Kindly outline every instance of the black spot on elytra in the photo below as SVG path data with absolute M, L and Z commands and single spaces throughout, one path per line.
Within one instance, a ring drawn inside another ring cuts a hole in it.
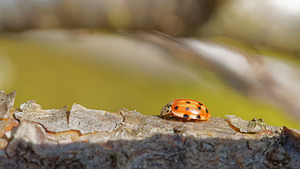
M 198 116 L 196 117 L 200 119 L 200 115 L 196 115 Z
M 204 104 L 201 103 L 197 103 L 201 106 Z
M 184 110 L 189 110 L 189 107 L 188 107 Z
M 188 101 L 185 103 L 190 104 L 190 102 Z
M 175 109 L 176 111 L 178 108 L 178 106 L 176 106 Z
M 189 115 L 185 114 L 184 113 L 184 118 L 189 118 Z
M 198 110 L 201 110 L 201 107 L 198 107 Z
M 206 113 L 208 113 L 208 109 L 206 109 Z

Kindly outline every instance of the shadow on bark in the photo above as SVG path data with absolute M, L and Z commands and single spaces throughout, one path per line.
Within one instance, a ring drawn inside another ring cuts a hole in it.
M 37 145 L 21 140 L 17 140 L 14 149 L 15 155 L 10 158 L 1 157 L 1 166 L 5 168 L 220 168 L 283 168 L 300 168 L 299 160 L 300 152 L 293 148 L 280 136 L 274 138 L 252 139 L 241 139 L 237 140 L 231 139 L 198 139 L 192 136 L 183 136 L 179 134 L 171 135 L 158 134 L 142 140 L 121 140 L 109 141 L 105 143 L 97 143 L 77 142 L 69 144 L 61 144 L 57 146 L 46 144 Z

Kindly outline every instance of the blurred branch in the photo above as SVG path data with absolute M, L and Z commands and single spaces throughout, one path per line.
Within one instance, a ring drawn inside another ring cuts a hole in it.
M 178 0 L 169 0 L 165 1 L 155 0 L 143 0 L 139 1 L 131 0 L 77 0 L 73 1 L 63 0 L 49 0 L 45 1 L 31 0 L 28 1 L 18 0 L 12 1 L 0 1 L 0 32 L 20 31 L 30 29 L 57 28 L 68 28 L 121 29 L 133 30 L 135 29 L 148 30 L 155 29 L 169 34 L 174 36 L 187 35 L 192 33 L 207 20 L 210 15 L 215 4 L 216 0 L 188 0 L 184 1 Z
M 183 62 L 187 60 L 191 63 L 197 63 L 198 65 L 194 68 L 199 70 L 198 64 L 199 65 L 203 66 L 216 72 L 229 82 L 231 85 L 243 93 L 256 99 L 259 99 L 275 103 L 276 106 L 283 108 L 295 119 L 300 119 L 300 106 L 299 102 L 300 98 L 300 88 L 299 67 L 291 62 L 277 59 L 270 56 L 265 56 L 250 54 L 237 48 L 222 43 L 195 39 L 196 38 L 175 38 L 159 33 L 154 34 L 144 33 L 138 33 L 138 37 L 146 41 L 155 43 L 166 49 L 174 56 Z M 189 66 L 190 69 L 193 66 Z

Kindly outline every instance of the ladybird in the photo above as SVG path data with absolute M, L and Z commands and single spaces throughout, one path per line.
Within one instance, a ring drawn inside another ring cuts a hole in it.
M 207 120 L 211 118 L 211 115 L 208 110 L 207 107 L 200 102 L 195 100 L 189 99 L 176 99 L 165 105 L 161 110 L 161 114 L 159 115 L 163 118 L 166 118 L 171 116 L 176 117 L 183 118 L 187 120 Z

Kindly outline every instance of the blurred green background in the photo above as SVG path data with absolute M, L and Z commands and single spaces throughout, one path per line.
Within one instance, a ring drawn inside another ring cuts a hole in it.
M 120 108 L 126 108 L 130 110 L 136 110 L 144 114 L 153 115 L 159 115 L 161 108 L 170 101 L 176 98 L 189 98 L 198 100 L 204 103 L 209 109 L 213 116 L 218 117 L 226 117 L 223 115 L 237 115 L 244 119 L 250 120 L 255 117 L 262 118 L 269 124 L 279 126 L 285 125 L 294 128 L 299 128 L 300 124 L 284 115 L 284 111 L 267 104 L 259 102 L 249 98 L 233 89 L 221 80 L 219 76 L 209 70 L 201 69 L 193 72 L 203 78 L 192 78 L 176 73 L 169 72 L 164 75 L 153 74 L 141 71 L 138 67 L 134 67 L 100 61 L 96 62 L 90 59 L 93 55 L 101 58 L 101 54 L 97 54 L 84 51 L 79 52 L 75 50 L 76 46 L 66 48 L 60 43 L 47 42 L 41 43 L 42 41 L 23 38 L 0 37 L 0 49 L 2 56 L 6 56 L 6 61 L 11 67 L 5 69 L 9 72 L 6 80 L 8 84 L 4 89 L 7 92 L 17 89 L 17 96 L 15 102 L 15 107 L 19 107 L 21 103 L 31 100 L 35 100 L 45 109 L 59 108 L 67 105 L 70 110 L 73 103 L 79 103 L 88 108 L 105 110 L 110 111 L 116 111 Z

